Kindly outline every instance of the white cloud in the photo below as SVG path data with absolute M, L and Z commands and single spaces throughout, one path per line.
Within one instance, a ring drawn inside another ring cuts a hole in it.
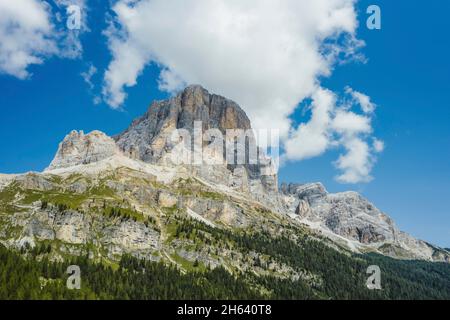
M 199 83 L 211 91 L 233 99 L 242 106 L 250 118 L 254 128 L 279 129 L 286 151 L 285 160 L 301 160 L 321 155 L 331 148 L 343 147 L 346 151 L 335 164 L 343 172 L 338 181 L 355 183 L 370 180 L 370 170 L 374 161 L 372 151 L 367 142 L 372 132 L 371 119 L 375 106 L 366 95 L 348 88 L 345 92 L 351 96 L 351 105 L 359 104 L 364 114 L 360 114 L 338 104 L 338 97 L 332 92 L 321 87 L 319 78 L 331 75 L 334 66 L 346 59 L 357 58 L 361 60 L 358 50 L 363 44 L 356 36 L 357 20 L 354 0 L 170 0 L 120 0 L 112 7 L 115 15 L 109 29 L 105 32 L 113 59 L 105 72 L 103 94 L 106 101 L 113 108 L 121 108 L 126 98 L 126 88 L 136 85 L 139 76 L 148 64 L 155 63 L 161 67 L 159 89 L 174 93 L 186 84 Z M 311 120 L 294 128 L 290 118 L 299 104 L 307 98 L 312 98 Z
M 371 113 L 375 111 L 376 107 L 376 106 L 373 102 L 372 104 L 370 97 L 364 94 L 354 90 L 350 87 L 346 87 L 346 93 L 351 95 L 354 100 L 360 105 L 364 113 Z
M 373 147 L 375 152 L 378 153 L 383 152 L 385 148 L 385 144 L 384 142 L 380 140 L 375 138 L 373 142 Z
M 90 90 L 94 89 L 94 84 L 92 81 L 92 77 L 97 73 L 97 69 L 93 64 L 89 64 L 88 70 L 85 71 L 80 74 L 83 79 L 89 87 Z
M 318 76 L 330 74 L 333 62 L 332 55 L 323 54 L 326 47 L 325 40 L 344 36 L 353 37 L 357 24 L 353 0 L 251 0 L 178 0 L 147 0 L 137 1 L 119 0 L 113 8 L 119 28 L 108 32 L 110 48 L 113 58 L 105 75 L 105 96 L 111 107 L 119 107 L 126 97 L 124 88 L 135 85 L 138 77 L 146 65 L 153 61 L 163 67 L 160 79 L 160 88 L 172 92 L 184 84 L 199 83 L 211 91 L 231 98 L 244 107 L 256 128 L 279 128 L 285 137 L 290 129 L 289 116 L 300 101 L 311 94 L 316 86 Z
M 339 157 L 335 164 L 337 168 L 344 172 L 336 178 L 338 182 L 351 184 L 356 183 L 370 182 L 373 178 L 370 174 L 373 164 L 373 157 L 371 154 L 367 143 L 359 138 L 355 137 L 350 137 L 343 142 L 346 149 L 347 153 Z
M 124 86 L 132 87 L 137 83 L 136 78 L 142 71 L 146 62 L 146 59 L 140 50 L 132 46 L 128 47 L 121 44 L 120 40 L 114 38 L 110 40 L 110 47 L 112 50 L 113 60 L 105 74 L 105 81 L 106 85 L 102 90 L 108 104 L 114 108 L 119 108 L 125 99 L 126 95 L 123 89 Z
M 312 113 L 311 120 L 307 123 L 300 124 L 299 128 L 297 129 L 285 143 L 286 155 L 289 160 L 302 160 L 318 156 L 324 153 L 329 148 L 331 141 L 330 131 L 331 115 L 335 107 L 335 96 L 331 91 L 320 88 L 319 87 L 312 97 Z
M 372 180 L 370 173 L 376 160 L 374 154 L 382 152 L 384 148 L 384 142 L 372 137 L 372 114 L 358 114 L 351 110 L 356 106 L 362 107 L 359 100 L 352 100 L 352 104 L 339 105 L 337 97 L 333 92 L 318 87 L 316 91 L 312 96 L 311 117 L 308 122 L 300 124 L 298 128 L 292 131 L 285 144 L 286 153 L 285 160 L 303 160 L 321 155 L 332 148 L 336 149 L 343 148 L 346 152 L 340 155 L 334 166 L 343 172 L 335 178 L 341 183 L 364 183 Z M 373 142 L 372 148 L 368 145 L 371 138 Z
M 97 74 L 98 70 L 97 69 L 92 63 L 88 63 L 87 66 L 87 70 L 80 73 L 80 75 L 88 86 L 88 90 L 91 95 L 93 96 L 93 103 L 96 105 L 100 104 L 102 101 L 101 97 L 96 93 L 94 92 L 96 88 L 96 86 L 93 80 L 93 77 Z
M 89 9 L 87 5 L 87 0 L 53 0 L 59 10 L 57 19 L 59 27 L 58 42 L 60 45 L 60 50 L 59 55 L 64 58 L 74 59 L 82 57 L 83 49 L 80 38 L 83 33 L 91 31 L 90 30 L 87 23 L 88 21 L 88 13 Z M 80 11 L 80 29 L 67 30 L 67 26 L 68 14 L 67 9 L 72 6 L 77 6 Z
M 358 92 L 347 86 L 346 93 L 353 98 L 351 105 L 338 106 L 331 126 L 337 140 L 336 144 L 343 147 L 347 152 L 340 156 L 334 165 L 343 172 L 335 178 L 338 182 L 351 184 L 356 183 L 363 183 L 370 182 L 373 178 L 370 173 L 376 161 L 375 153 L 383 152 L 384 142 L 371 136 L 373 130 L 371 122 L 375 105 L 370 102 L 370 98 L 366 95 Z M 357 114 L 350 110 L 357 105 L 360 107 L 364 114 Z M 369 139 L 373 139 L 373 147 L 369 147 Z M 370 104 L 374 108 L 367 109 Z M 355 99 L 355 93 L 358 98 Z
M 54 24 L 55 16 L 52 11 L 50 6 L 46 1 L 32 0 L 2 0 L 0 3 L 0 73 L 4 73 L 24 80 L 30 76 L 28 69 L 30 65 L 42 64 L 49 56 L 58 56 L 66 58 L 78 58 L 81 54 L 81 45 L 78 38 L 79 33 L 84 29 L 75 33 L 68 30 L 62 30 L 66 27 L 62 23 Z M 85 8 L 84 0 L 77 0 L 76 3 Z M 62 2 L 58 0 L 54 3 Z
M 355 113 L 349 111 L 343 110 L 338 110 L 333 120 L 332 127 L 337 133 L 344 135 L 354 135 L 360 133 L 369 133 L 372 131 L 371 124 L 371 119 L 365 116 L 359 115 Z
M 54 30 L 50 20 L 49 8 L 46 3 L 35 0 L 24 0 L 20 1 L 12 0 L 4 0 L 0 2 L 0 72 L 15 76 L 21 79 L 27 78 L 29 75 L 27 68 L 30 64 L 41 64 L 44 57 L 57 53 L 57 47 L 52 38 L 52 34 Z

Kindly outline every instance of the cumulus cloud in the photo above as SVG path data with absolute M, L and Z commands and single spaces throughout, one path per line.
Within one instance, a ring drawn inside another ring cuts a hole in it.
M 337 181 L 344 183 L 356 183 L 369 182 L 373 179 L 370 174 L 373 164 L 373 157 L 370 152 L 368 144 L 358 137 L 352 136 L 344 141 L 343 143 L 347 153 L 339 157 L 335 164 L 337 168 L 344 172 L 337 177 Z
M 100 97 L 96 94 L 94 94 L 94 90 L 96 86 L 93 80 L 93 77 L 97 74 L 98 70 L 97 69 L 92 63 L 88 63 L 87 66 L 87 70 L 84 71 L 80 73 L 80 75 L 88 86 L 88 90 L 91 95 L 93 95 L 93 103 L 96 105 L 101 103 L 101 97 Z
M 372 104 L 370 97 L 360 92 L 356 91 L 351 88 L 347 86 L 346 89 L 346 93 L 351 95 L 351 96 L 361 107 L 364 113 L 371 113 L 375 111 L 376 107 L 376 106 L 373 102 Z
M 375 107 L 369 97 L 350 88 L 345 89 L 352 105 L 359 105 L 364 114 L 352 111 L 338 103 L 339 99 L 335 94 L 321 86 L 320 79 L 325 76 L 330 76 L 336 64 L 355 57 L 362 60 L 358 50 L 365 44 L 356 38 L 357 19 L 354 0 L 170 0 L 118 0 L 112 8 L 114 14 L 110 26 L 106 32 L 112 59 L 104 75 L 103 97 L 112 108 L 120 108 L 126 99 L 126 88 L 136 85 L 139 76 L 150 63 L 160 65 L 159 88 L 173 94 L 187 84 L 198 83 L 215 93 L 221 94 L 234 100 L 242 106 L 252 121 L 253 128 L 278 129 L 282 138 L 287 160 L 301 160 L 321 155 L 331 148 L 341 147 L 347 152 L 336 161 L 337 168 L 344 172 L 338 181 L 357 182 L 369 180 L 371 167 L 373 162 L 372 149 L 367 142 L 372 132 L 371 117 Z M 294 128 L 290 118 L 300 103 L 307 98 L 311 98 L 311 119 Z
M 163 66 L 160 78 L 160 88 L 172 92 L 186 84 L 199 83 L 212 91 L 226 96 L 236 101 L 244 107 L 255 127 L 264 128 L 268 126 L 281 129 L 284 136 L 288 133 L 290 126 L 289 116 L 301 100 L 310 95 L 315 88 L 318 76 L 330 74 L 335 50 L 325 50 L 339 46 L 340 42 L 332 41 L 327 45 L 326 40 L 342 37 L 353 37 L 357 24 L 353 0 L 318 0 L 314 1 L 282 0 L 245 1 L 231 0 L 181 0 L 177 1 L 153 0 L 130 1 L 119 0 L 113 8 L 115 15 L 115 27 L 107 33 L 113 58 L 105 75 L 105 96 L 111 107 L 119 107 L 126 99 L 125 88 L 136 84 L 136 80 L 147 64 L 153 62 Z
M 28 67 L 31 65 L 42 64 L 49 56 L 58 56 L 68 58 L 78 58 L 81 54 L 81 46 L 78 36 L 85 29 L 75 32 L 64 30 L 65 25 L 55 23 L 61 15 L 57 15 L 52 8 L 49 2 L 34 0 L 2 0 L 0 3 L 0 73 L 11 75 L 21 79 L 25 79 L 29 77 Z M 85 0 L 77 0 L 73 2 L 82 8 L 86 8 L 85 4 Z M 65 1 L 59 0 L 54 2 L 57 8 L 63 5 Z
M 379 153 L 384 151 L 385 147 L 385 143 L 382 141 L 378 139 L 374 138 L 373 144 L 373 148 L 376 153 Z
M 82 57 L 83 49 L 80 38 L 83 33 L 91 31 L 87 25 L 89 8 L 87 5 L 87 0 L 53 0 L 57 8 L 56 19 L 60 27 L 58 33 L 58 42 L 60 46 L 60 50 L 59 55 L 64 58 L 74 59 Z M 80 12 L 79 21 L 79 29 L 75 29 L 67 30 L 67 23 L 70 15 Z M 77 12 L 72 12 L 67 9 L 74 7 L 79 8 Z
M 87 70 L 80 73 L 81 76 L 91 90 L 94 88 L 94 84 L 92 81 L 92 77 L 97 73 L 97 69 L 91 62 L 89 65 L 88 63 L 88 68 Z
M 56 43 L 52 39 L 53 26 L 50 22 L 49 9 L 46 3 L 34 0 L 25 0 L 21 1 L 7 0 L 5 1 L 0 1 L 0 72 L 15 76 L 21 79 L 28 77 L 27 67 L 31 64 L 41 64 L 44 57 L 56 53 L 57 49 Z
M 306 123 L 302 123 L 287 140 L 285 144 L 286 154 L 287 159 L 292 160 L 302 160 L 318 156 L 324 153 L 330 146 L 332 139 L 330 130 L 331 119 L 332 113 L 335 107 L 335 95 L 329 90 L 318 88 L 316 92 L 312 95 L 312 113 L 311 120 Z
M 357 114 L 357 110 L 363 109 L 362 101 L 355 99 L 351 99 L 349 104 L 346 99 L 339 100 L 336 94 L 328 90 L 318 87 L 312 96 L 312 102 L 310 106 L 311 114 L 309 121 L 302 123 L 295 129 L 291 130 L 291 133 L 285 143 L 286 154 L 283 160 L 302 160 L 318 156 L 331 149 L 343 149 L 344 151 L 334 163 L 341 172 L 336 178 L 339 183 L 364 183 L 372 180 L 370 173 L 376 160 L 375 154 L 384 151 L 384 142 L 372 136 L 372 114 Z M 346 93 L 351 96 L 352 89 Z
M 336 131 L 336 132 L 345 136 L 358 134 L 361 133 L 369 133 L 372 131 L 371 124 L 371 119 L 365 116 L 359 115 L 353 112 L 341 109 L 337 111 L 333 120 L 332 125 L 332 129 Z

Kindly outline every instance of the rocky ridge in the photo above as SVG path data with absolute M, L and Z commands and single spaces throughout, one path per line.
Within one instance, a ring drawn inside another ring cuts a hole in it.
M 345 192 L 334 194 L 329 194 L 321 183 L 303 184 L 304 185 L 292 184 L 282 186 L 282 194 L 295 197 L 295 201 L 291 201 L 290 211 L 295 210 L 295 218 L 312 227 L 338 242 L 346 242 L 348 247 L 361 251 L 375 249 L 379 252 L 399 258 L 444 261 L 450 261 L 448 254 L 444 250 L 417 239 L 406 233 L 399 230 L 395 223 L 389 216 L 382 212 L 366 199 L 356 192 Z
M 149 259 L 170 261 L 180 264 L 177 259 L 200 260 L 209 265 L 227 265 L 231 268 L 251 267 L 252 261 L 244 262 L 244 257 L 234 264 L 231 257 L 241 254 L 222 247 L 222 255 L 210 256 L 208 247 L 192 251 L 190 242 L 174 238 L 172 227 L 174 220 L 190 218 L 214 228 L 227 228 L 250 229 L 256 232 L 265 230 L 273 234 L 306 226 L 322 241 L 329 239 L 339 248 L 356 252 L 377 252 L 399 258 L 438 261 L 450 261 L 450 254 L 446 251 L 416 239 L 398 229 L 389 217 L 356 192 L 329 194 L 321 183 L 281 185 L 278 191 L 277 174 L 268 170 L 270 161 L 253 165 L 233 165 L 224 161 L 223 165 L 176 165 L 167 161 L 173 146 L 167 139 L 175 129 L 195 130 L 195 121 L 202 121 L 202 130 L 217 128 L 224 134 L 229 129 L 251 129 L 251 124 L 244 112 L 237 104 L 225 98 L 211 94 L 199 86 L 190 86 L 171 99 L 153 103 L 145 115 L 134 121 L 126 131 L 112 138 L 97 130 L 88 134 L 72 131 L 59 146 L 56 156 L 45 172 L 20 175 L 0 175 L 0 193 L 2 200 L 1 224 L 8 227 L 0 231 L 0 241 L 11 246 L 19 246 L 37 241 L 59 240 L 66 244 L 61 246 L 61 252 L 77 250 L 74 245 L 84 244 L 95 247 L 90 253 L 94 256 L 106 256 L 111 259 L 126 252 Z M 298 276 L 294 270 L 278 265 L 284 276 Z M 120 207 L 122 212 L 118 215 L 110 209 Z
M 199 123 L 202 133 L 210 129 L 219 130 L 223 137 L 223 150 L 235 143 L 227 134 L 227 130 L 248 130 L 249 139 L 255 140 L 251 127 L 250 121 L 245 113 L 235 102 L 220 96 L 210 93 L 205 89 L 197 85 L 188 87 L 171 99 L 152 103 L 145 115 L 134 121 L 126 131 L 114 137 L 118 146 L 123 153 L 131 158 L 154 164 L 172 165 L 170 157 L 174 147 L 171 141 L 171 136 L 175 129 L 184 129 L 192 135 L 192 140 L 187 148 L 193 149 L 196 142 L 194 136 L 195 124 Z M 225 151 L 217 156 L 222 157 L 223 165 L 209 165 L 203 162 L 201 165 L 189 164 L 189 168 L 197 175 L 214 182 L 224 183 L 244 192 L 257 192 L 262 190 L 277 192 L 277 175 L 271 168 L 270 158 L 266 157 L 264 163 L 238 165 L 227 161 Z M 215 157 L 208 147 L 215 138 L 210 136 L 210 141 L 202 141 L 203 157 L 211 158 Z
M 68 134 L 60 144 L 56 155 L 47 170 L 69 167 L 79 165 L 83 165 L 96 162 L 110 157 L 118 153 L 119 151 L 113 139 L 102 132 L 98 131 L 94 131 L 85 135 L 83 131 L 72 131 L 69 135 Z

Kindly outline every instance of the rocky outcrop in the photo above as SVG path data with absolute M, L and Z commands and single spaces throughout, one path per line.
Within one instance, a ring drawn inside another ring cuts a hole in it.
M 23 228 L 24 232 L 20 236 L 17 242 L 18 247 L 26 241 L 32 243 L 36 240 L 40 241 L 47 240 L 58 240 L 70 245 L 80 245 L 95 244 L 99 248 L 105 247 L 111 255 L 127 253 L 132 253 L 136 255 L 142 251 L 150 254 L 159 248 L 159 233 L 155 230 L 141 222 L 137 222 L 132 220 L 118 220 L 112 221 L 104 217 L 88 214 L 73 210 L 60 211 L 58 208 L 49 206 L 46 210 L 34 208 L 33 212 L 23 213 L 17 213 L 8 217 L 10 224 L 16 228 Z
M 158 197 L 157 201 L 159 206 L 163 208 L 170 208 L 176 206 L 178 202 L 178 198 L 175 196 L 166 192 L 162 191 L 158 193 Z
M 312 204 L 327 196 L 328 193 L 325 188 L 321 183 L 297 184 L 293 183 L 287 184 L 283 183 L 281 187 L 281 193 L 289 195 L 295 195 L 299 199 L 307 201 L 310 204 Z
M 21 175 L 16 177 L 15 179 L 16 183 L 17 183 L 26 189 L 33 189 L 45 191 L 51 190 L 54 186 L 51 182 L 45 179 L 41 176 L 37 174 L 33 173 L 26 173 L 28 174 Z
M 157 163 L 164 155 L 167 140 L 175 129 L 187 129 L 192 135 L 194 128 L 194 121 L 202 121 L 202 130 L 213 129 L 219 129 L 224 135 L 227 129 L 242 129 L 246 130 L 251 128 L 250 121 L 243 110 L 234 102 L 218 95 L 211 94 L 206 90 L 199 86 L 189 86 L 178 95 L 168 100 L 154 102 L 149 108 L 144 116 L 134 121 L 128 129 L 124 132 L 115 137 L 118 146 L 127 156 L 151 163 Z
M 295 213 L 295 218 L 299 219 L 327 232 L 326 233 L 340 236 L 356 243 L 376 249 L 384 254 L 399 258 L 405 258 L 409 259 L 418 258 L 428 260 L 447 261 L 449 256 L 439 249 L 421 240 L 416 239 L 408 234 L 399 230 L 392 219 L 378 209 L 366 199 L 356 192 L 347 192 L 332 194 L 328 193 L 322 184 L 318 183 L 310 184 L 282 184 L 281 193 L 286 197 L 283 201 L 289 203 L 288 208 L 291 213 Z
M 349 192 L 334 194 L 329 194 L 320 182 L 311 184 L 298 185 L 292 184 L 287 186 L 283 186 L 284 193 L 295 195 L 298 204 L 296 208 L 296 213 L 300 218 L 319 223 L 333 232 L 348 239 L 354 240 L 365 244 L 396 240 L 395 236 L 398 231 L 391 219 L 380 211 L 372 204 L 356 192 Z
M 114 140 L 98 130 L 85 135 L 83 131 L 72 131 L 69 135 L 68 134 L 60 144 L 55 157 L 48 168 L 45 170 L 51 170 L 93 163 L 111 157 L 119 152 Z
M 144 116 L 134 121 L 126 131 L 111 139 L 99 130 L 88 133 L 73 131 L 61 142 L 55 157 L 44 175 L 32 173 L 21 175 L 0 175 L 0 190 L 13 182 L 30 193 L 16 197 L 5 191 L 7 209 L 12 211 L 11 202 L 32 198 L 36 189 L 47 193 L 54 190 L 78 194 L 96 192 L 94 199 L 85 199 L 83 210 L 92 210 L 91 203 L 97 196 L 108 198 L 112 192 L 123 202 L 126 197 L 134 199 L 130 208 L 144 208 L 159 211 L 163 216 L 177 210 L 186 210 L 191 217 L 206 222 L 234 228 L 245 228 L 253 224 L 249 215 L 244 213 L 243 207 L 248 206 L 247 211 L 271 212 L 276 213 L 284 220 L 287 216 L 318 229 L 332 239 L 350 243 L 350 249 L 369 248 L 385 254 L 397 257 L 446 261 L 450 256 L 447 251 L 434 247 L 399 230 L 391 219 L 358 193 L 350 192 L 330 194 L 321 183 L 299 184 L 283 184 L 278 191 L 278 180 L 270 159 L 258 148 L 258 162 L 239 164 L 233 162 L 238 156 L 237 151 L 245 150 L 245 158 L 249 156 L 247 144 L 254 139 L 250 121 L 244 112 L 235 102 L 209 92 L 200 86 L 189 86 L 177 95 L 167 100 L 154 102 Z M 55 239 L 74 244 L 85 244 L 94 240 L 90 235 L 92 222 L 78 211 L 70 210 L 61 215 L 50 211 L 49 217 L 38 212 L 26 226 L 26 238 Z M 101 242 L 110 247 L 110 252 L 145 251 L 158 246 L 156 233 L 141 223 L 124 221 L 97 231 L 102 235 Z M 193 157 L 198 156 L 196 147 L 201 147 L 200 164 L 193 159 L 187 164 L 177 164 L 171 160 L 187 150 Z M 180 151 L 171 136 L 177 128 L 188 135 L 183 137 Z M 247 138 L 242 141 L 226 134 L 228 130 L 242 129 Z M 202 186 L 192 184 L 178 185 L 173 181 L 186 180 L 201 182 Z M 216 149 L 212 148 L 219 133 L 224 138 Z M 59 184 L 62 176 L 69 177 L 73 173 L 76 177 Z M 210 128 L 216 134 L 208 137 L 204 135 Z M 192 138 L 197 133 L 201 133 L 201 139 Z M 43 177 L 47 173 L 55 179 Z M 162 183 L 165 188 L 154 188 Z M 94 182 L 104 181 L 94 187 Z
M 106 246 L 107 246 L 112 254 L 121 254 L 125 252 L 154 251 L 158 249 L 159 245 L 159 234 L 155 231 L 147 227 L 143 224 L 132 221 L 125 221 L 103 229 L 102 232 L 103 236 L 100 241 Z
M 16 176 L 17 175 L 0 174 L 0 190 L 2 190 L 2 188 L 8 185 Z
M 115 137 L 118 146 L 125 155 L 149 163 L 170 165 L 179 160 L 184 152 L 194 152 L 194 145 L 202 149 L 200 156 L 200 163 L 194 162 L 194 153 L 189 163 L 190 170 L 200 176 L 211 181 L 223 183 L 243 191 L 249 191 L 249 180 L 259 181 L 266 191 L 273 192 L 277 191 L 277 175 L 271 168 L 271 159 L 263 156 L 263 151 L 258 148 L 261 160 L 256 163 L 245 162 L 237 164 L 226 157 L 228 147 L 230 155 L 236 153 L 239 148 L 243 148 L 247 158 L 249 152 L 244 140 L 235 142 L 235 137 L 226 130 L 242 130 L 250 141 L 255 140 L 249 119 L 245 113 L 235 102 L 220 96 L 210 93 L 200 86 L 193 85 L 188 87 L 171 99 L 152 103 L 144 116 L 134 121 L 126 131 Z M 183 129 L 184 133 L 189 133 L 190 137 L 185 139 L 185 146 L 182 151 L 176 150 L 172 135 L 176 129 Z M 210 133 L 217 132 L 221 134 L 223 139 L 222 144 L 214 148 L 215 135 L 200 137 L 200 141 L 194 135 L 199 131 L 202 135 L 211 128 Z M 211 166 L 211 161 L 216 161 Z M 219 165 L 218 161 L 224 165 Z

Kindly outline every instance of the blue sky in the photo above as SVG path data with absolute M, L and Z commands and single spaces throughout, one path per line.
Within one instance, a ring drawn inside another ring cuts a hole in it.
M 339 150 L 329 150 L 320 156 L 286 165 L 280 170 L 280 181 L 305 182 L 322 181 L 330 192 L 355 190 L 360 192 L 393 218 L 401 229 L 430 242 L 450 248 L 450 214 L 446 200 L 450 198 L 450 103 L 450 43 L 449 39 L 450 21 L 447 16 L 450 11 L 450 2 L 437 0 L 424 2 L 380 1 L 359 1 L 357 5 L 359 25 L 356 36 L 367 44 L 361 50 L 367 59 L 366 63 L 353 62 L 335 65 L 331 76 L 321 79 L 321 85 L 339 94 L 347 85 L 369 95 L 377 107 L 372 123 L 373 130 L 386 146 L 384 152 L 378 155 L 371 174 L 375 178 L 371 182 L 350 185 L 335 182 L 336 169 L 333 163 L 338 157 Z M 65 59 L 55 56 L 48 57 L 42 65 L 30 65 L 27 70 L 33 75 L 26 80 L 10 75 L 0 73 L 0 148 L 3 152 L 0 158 L 0 173 L 9 173 L 43 170 L 50 162 L 62 138 L 73 129 L 88 131 L 96 129 L 112 135 L 124 130 L 134 118 L 144 113 L 152 100 L 167 98 L 169 94 L 158 89 L 158 79 L 161 69 L 154 63 L 147 66 L 139 77 L 136 85 L 126 89 L 127 98 L 119 110 L 112 109 L 104 102 L 97 105 L 93 104 L 94 96 L 101 94 L 103 74 L 112 59 L 106 37 L 102 32 L 107 28 L 106 14 L 111 9 L 106 1 L 90 1 L 87 21 L 90 31 L 81 34 L 80 39 L 83 49 L 82 57 L 75 59 Z M 365 26 L 365 9 L 371 4 L 378 4 L 382 11 L 382 29 L 370 31 Z M 91 63 L 100 71 L 91 78 L 94 86 L 91 90 L 80 75 L 88 69 Z

